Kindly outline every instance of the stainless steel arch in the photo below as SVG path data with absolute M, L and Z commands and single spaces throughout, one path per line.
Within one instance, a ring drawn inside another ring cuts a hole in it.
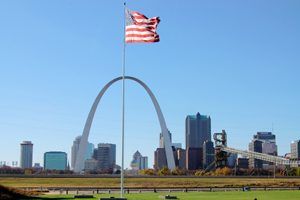
M 79 172 L 83 170 L 84 168 L 84 154 L 87 147 L 87 144 L 90 130 L 96 110 L 101 99 L 104 94 L 109 87 L 116 82 L 122 80 L 122 77 L 117 77 L 105 85 L 96 98 L 92 106 L 87 119 L 85 125 L 79 146 L 79 149 L 77 154 L 77 158 L 76 158 L 74 171 Z M 151 99 L 156 111 L 159 121 L 161 129 L 164 139 L 165 147 L 165 151 L 167 160 L 168 168 L 170 169 L 174 169 L 175 167 L 175 163 L 169 135 L 165 120 L 157 100 L 154 95 L 150 89 L 145 83 L 138 79 L 134 77 L 129 76 L 125 76 L 125 80 L 126 79 L 132 80 L 140 84 L 147 92 Z

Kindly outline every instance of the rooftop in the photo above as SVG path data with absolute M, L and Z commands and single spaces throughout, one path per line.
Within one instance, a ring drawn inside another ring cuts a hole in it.
M 188 115 L 187 117 L 191 119 L 198 119 L 196 118 L 201 119 L 207 119 L 211 117 L 206 115 L 201 115 L 199 112 L 195 115 Z

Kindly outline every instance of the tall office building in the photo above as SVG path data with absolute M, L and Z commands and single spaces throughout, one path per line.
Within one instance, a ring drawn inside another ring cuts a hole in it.
M 142 156 L 142 154 L 138 151 L 136 151 L 133 156 L 133 160 L 131 161 L 131 165 L 130 165 L 133 170 L 140 170 L 147 169 L 148 167 L 148 157 L 144 156 Z
M 269 155 L 273 155 L 277 156 L 278 152 L 277 154 L 276 136 L 270 132 L 257 132 L 257 134 L 253 136 L 253 140 L 258 140 L 262 142 L 263 142 L 262 147 L 262 153 L 269 154 Z
M 262 140 L 260 141 L 269 142 L 276 143 L 276 137 L 273 133 L 272 135 L 272 132 L 257 132 L 257 134 L 255 135 L 253 135 L 253 139 Z
M 189 115 L 186 117 L 185 124 L 186 149 L 186 168 L 189 170 L 194 170 L 201 169 L 203 166 L 203 145 L 205 141 L 211 141 L 211 119 L 209 116 L 201 115 L 199 112 L 195 115 Z
M 99 161 L 98 169 L 101 170 L 113 170 L 116 164 L 116 146 L 115 144 L 103 143 L 99 143 L 98 146 L 98 148 L 94 150 L 93 158 L 98 161 Z
M 44 169 L 47 170 L 66 170 L 68 169 L 67 160 L 67 153 L 59 151 L 52 151 L 48 152 L 45 152 L 44 155 Z
M 73 144 L 71 150 L 71 168 L 74 169 L 77 155 L 79 149 L 80 139 L 81 141 L 81 136 L 77 136 L 73 142 Z M 94 147 L 95 146 L 91 143 L 88 143 L 84 158 L 84 160 L 91 159 L 93 155 Z
M 199 112 L 195 115 L 188 115 L 186 118 L 185 126 L 186 132 L 186 149 L 191 148 L 202 148 L 203 146 L 204 141 L 210 141 L 211 139 L 211 118 L 208 116 L 202 115 L 201 116 Z
M 251 145 L 254 149 L 253 144 L 254 141 L 259 141 L 262 143 L 261 146 L 261 153 L 277 156 L 278 152 L 276 142 L 276 136 L 270 132 L 257 132 L 257 134 L 253 135 L 253 139 L 251 143 L 249 144 L 249 148 Z M 259 163 L 261 162 L 262 164 L 262 168 L 268 169 L 269 168 L 273 166 L 273 163 L 272 163 L 265 161 L 258 161 Z M 250 167 L 252 166 L 253 168 L 253 159 L 250 159 L 249 161 Z M 260 164 L 257 165 L 260 166 Z M 259 145 L 261 144 L 256 144 Z M 259 146 L 258 148 L 260 148 Z M 250 148 L 249 149 L 250 151 Z
M 211 141 L 205 141 L 203 145 L 203 169 L 207 169 L 205 168 L 209 167 L 213 168 L 213 166 L 211 166 L 215 159 L 215 154 L 214 143 Z
M 140 160 L 140 168 L 141 170 L 146 169 L 148 169 L 148 157 L 146 156 L 142 156 Z
M 296 140 L 295 142 L 294 140 L 291 144 L 291 159 L 300 161 L 300 140 Z M 297 166 L 292 166 L 294 167 L 298 167 L 299 165 Z
M 19 145 L 21 146 L 20 157 L 20 167 L 23 168 L 31 168 L 33 163 L 33 145 L 31 141 L 24 141 Z

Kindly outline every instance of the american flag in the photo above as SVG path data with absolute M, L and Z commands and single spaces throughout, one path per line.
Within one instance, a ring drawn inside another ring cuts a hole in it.
M 134 11 L 126 10 L 126 19 L 125 42 L 128 43 L 144 43 L 159 42 L 159 36 L 156 32 L 157 26 L 160 21 L 159 17 L 148 18 L 144 15 L 138 12 Z

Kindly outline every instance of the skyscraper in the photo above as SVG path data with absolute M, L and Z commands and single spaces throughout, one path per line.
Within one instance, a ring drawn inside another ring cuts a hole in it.
M 33 145 L 31 141 L 24 141 L 19 145 L 21 146 L 20 157 L 20 167 L 23 168 L 31 168 L 33 163 L 32 159 L 33 157 Z
M 260 141 L 269 142 L 276 143 L 276 137 L 273 133 L 272 135 L 272 132 L 257 132 L 257 134 L 255 135 L 253 135 L 253 139 L 262 140 Z
M 44 169 L 47 170 L 67 170 L 67 153 L 59 151 L 52 151 L 48 152 L 45 152 L 44 155 Z
M 203 146 L 204 141 L 211 141 L 211 119 L 209 116 L 201 115 L 199 112 L 195 115 L 188 115 L 186 118 L 185 126 L 186 130 L 186 149 L 191 148 L 202 148 Z
M 116 146 L 115 144 L 103 143 L 99 143 L 98 146 L 98 148 L 94 150 L 93 158 L 98 161 L 99 161 L 99 164 L 98 169 L 101 170 L 113 170 L 116 163 Z
M 291 144 L 291 159 L 300 161 L 300 140 L 295 140 L 297 141 L 293 141 Z M 297 166 L 292 166 L 295 167 L 299 167 Z
M 262 153 L 269 154 L 269 155 L 273 155 L 277 156 L 277 152 L 276 137 L 272 132 L 257 132 L 257 134 L 253 136 L 253 140 L 258 140 L 262 142 L 263 142 L 262 147 Z
M 141 170 L 146 169 L 148 169 L 148 157 L 146 156 L 142 156 L 140 159 L 140 168 Z
M 195 170 L 199 169 L 203 167 L 203 147 L 204 141 L 211 141 L 211 119 L 209 116 L 201 115 L 199 112 L 195 115 L 188 115 L 186 118 L 185 122 L 185 126 L 186 134 L 185 132 L 186 142 L 186 168 L 189 170 Z
M 77 136 L 73 142 L 73 144 L 71 150 L 71 168 L 74 169 L 77 155 L 79 149 L 80 139 L 81 141 L 81 136 Z M 88 143 L 86 151 L 84 158 L 84 160 L 86 160 L 92 158 L 94 149 L 94 145 L 92 143 Z
M 256 149 L 258 148 L 260 151 L 260 147 L 258 147 L 260 144 L 254 144 L 254 141 L 259 141 L 261 142 L 261 153 L 278 156 L 277 155 L 277 153 L 276 136 L 271 132 L 257 132 L 257 134 L 253 135 L 253 139 L 251 143 L 249 145 L 249 150 L 250 150 L 254 148 Z M 259 163 L 258 166 L 260 166 L 260 162 L 262 164 L 262 168 L 268 169 L 267 168 L 271 167 L 269 166 L 274 164 L 266 161 L 261 161 L 250 159 L 249 162 L 250 167 L 254 167 L 253 162 L 255 162 Z M 256 147 L 252 146 L 254 145 L 259 145 Z M 251 146 L 251 149 L 250 148 Z

